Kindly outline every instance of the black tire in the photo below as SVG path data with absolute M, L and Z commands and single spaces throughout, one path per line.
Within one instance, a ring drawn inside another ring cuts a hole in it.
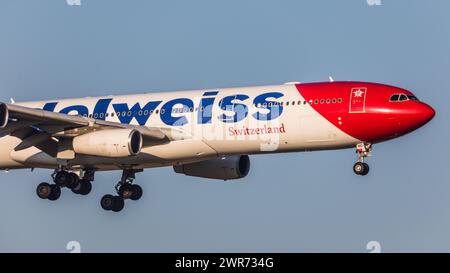
M 80 194 L 81 190 L 82 190 L 82 186 L 83 180 L 79 180 L 79 181 L 75 186 L 71 188 L 71 191 L 76 194 Z
M 369 172 L 368 171 L 366 172 L 367 168 L 368 170 L 368 165 L 364 163 L 360 162 L 356 162 L 353 167 L 353 170 L 355 174 L 360 175 L 365 175 Z
M 71 178 L 70 183 L 66 186 L 71 189 L 72 189 L 78 186 L 81 180 L 78 175 L 74 173 L 71 173 L 69 174 Z
M 81 183 L 81 187 L 79 193 L 79 194 L 83 195 L 87 195 L 91 192 L 92 188 L 92 185 L 90 181 L 85 180 L 81 180 L 80 185 Z
M 49 183 L 43 182 L 38 185 L 36 189 L 36 194 L 37 194 L 39 198 L 44 199 L 48 199 L 52 192 L 51 186 Z
M 369 173 L 370 169 L 369 165 L 367 163 L 363 163 L 364 165 L 365 170 L 363 174 L 361 175 L 367 175 Z
M 112 211 L 116 212 L 120 212 L 124 207 L 124 199 L 122 197 L 118 196 L 116 196 L 115 198 L 114 196 L 114 201 Z
M 124 184 L 120 186 L 119 190 L 118 195 L 124 199 L 129 199 L 133 195 L 132 186 L 133 185 L 128 184 Z
M 112 195 L 108 194 L 108 195 L 103 196 L 100 203 L 101 203 L 101 206 L 104 210 L 109 211 L 113 209 L 115 201 L 115 197 Z
M 139 200 L 142 196 L 143 195 L 143 191 L 141 187 L 138 185 L 132 185 L 131 189 L 132 191 L 132 196 L 129 198 L 134 201 L 135 201 Z
M 72 177 L 69 172 L 63 171 L 59 171 L 55 176 L 54 180 L 55 184 L 61 187 L 66 187 L 71 184 L 72 184 Z
M 48 198 L 50 201 L 54 201 L 58 200 L 61 194 L 61 188 L 57 185 L 51 185 L 51 193 Z

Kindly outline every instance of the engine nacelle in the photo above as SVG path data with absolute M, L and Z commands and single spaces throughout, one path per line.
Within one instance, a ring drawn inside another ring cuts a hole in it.
M 141 134 L 139 131 L 132 129 L 109 129 L 92 132 L 73 138 L 73 149 L 75 153 L 86 155 L 115 158 L 116 157 L 124 157 L 136 155 L 140 153 L 143 143 L 143 139 Z
M 9 116 L 9 112 L 7 107 L 6 104 L 0 103 L 0 129 L 1 129 L 5 128 L 8 124 Z
M 219 179 L 226 180 L 237 179 L 245 177 L 249 173 L 250 167 L 250 161 L 248 155 L 243 155 L 239 156 L 233 156 L 208 160 L 199 162 L 181 165 L 175 165 L 173 170 L 177 173 L 182 173 L 186 175 L 190 176 L 214 179 Z

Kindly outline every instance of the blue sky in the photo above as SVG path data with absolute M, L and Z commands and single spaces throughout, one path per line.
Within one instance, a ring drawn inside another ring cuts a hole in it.
M 356 156 L 353 150 L 282 154 L 251 157 L 252 168 L 248 178 L 233 182 L 212 181 L 175 174 L 171 168 L 151 169 L 137 176 L 137 181 L 144 189 L 144 198 L 137 202 L 128 202 L 121 214 L 105 213 L 98 204 L 102 195 L 112 192 L 121 172 L 98 173 L 91 195 L 82 198 L 64 190 L 60 200 L 52 203 L 38 199 L 35 194 L 36 184 L 50 179 L 50 170 L 18 171 L 0 174 L 3 195 L 0 199 L 0 252 L 65 252 L 68 241 L 80 241 L 82 251 L 192 252 L 231 251 L 281 252 L 336 251 L 367 252 L 366 245 L 369 241 L 379 241 L 383 251 L 450 251 L 450 184 L 447 159 L 450 149 L 446 142 L 450 136 L 448 117 L 450 55 L 450 32 L 449 1 L 383 0 L 381 6 L 369 6 L 365 0 L 331 1 L 273 1 L 257 0 L 237 1 L 177 0 L 165 1 L 81 0 L 81 6 L 68 6 L 65 0 L 46 0 L 38 1 L 2 1 L 0 12 L 0 100 L 8 102 L 10 97 L 22 101 L 156 91 L 277 84 L 289 81 L 326 81 L 331 74 L 336 80 L 356 80 L 380 82 L 407 88 L 436 109 L 437 117 L 422 129 L 399 139 L 375 145 L 373 157 L 369 159 L 371 173 L 366 177 L 356 177 L 351 170 Z

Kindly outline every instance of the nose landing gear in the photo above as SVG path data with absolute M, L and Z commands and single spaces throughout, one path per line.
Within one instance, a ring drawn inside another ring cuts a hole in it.
M 121 211 L 124 207 L 124 199 L 130 199 L 135 201 L 140 199 L 142 197 L 143 191 L 139 185 L 133 184 L 135 178 L 135 174 L 144 170 L 123 170 L 122 178 L 119 182 L 115 187 L 116 192 L 118 196 L 115 196 L 108 194 L 103 197 L 100 202 L 101 206 L 104 210 L 117 212 Z
M 358 156 L 358 160 L 359 161 L 354 164 L 353 169 L 354 173 L 358 175 L 364 176 L 368 174 L 370 169 L 368 164 L 364 162 L 366 157 L 369 156 L 372 150 L 372 144 L 370 143 L 358 143 L 356 147 L 356 152 Z
M 368 174 L 370 169 L 368 164 L 363 162 L 356 162 L 353 167 L 353 172 L 354 170 L 355 174 L 364 176 Z

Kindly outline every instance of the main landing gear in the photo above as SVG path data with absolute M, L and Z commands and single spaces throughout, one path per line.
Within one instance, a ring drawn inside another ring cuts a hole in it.
M 61 188 L 69 188 L 73 193 L 81 195 L 86 195 L 90 193 L 92 188 L 92 183 L 91 183 L 94 179 L 94 170 L 86 170 L 82 171 L 83 175 L 81 177 L 77 174 L 73 172 L 69 172 L 61 169 L 62 170 L 55 170 L 52 176 L 54 184 L 50 184 L 45 182 L 38 185 L 36 191 L 37 195 L 42 199 L 46 199 L 54 201 L 60 198 L 61 192 Z
M 370 169 L 368 164 L 364 162 L 365 158 L 370 155 L 370 154 L 372 150 L 372 144 L 370 143 L 358 143 L 356 147 L 356 152 L 358 156 L 358 160 L 359 161 L 354 164 L 353 169 L 354 173 L 358 175 L 364 176 L 368 174 Z
M 100 202 L 101 206 L 104 210 L 117 212 L 121 211 L 124 207 L 124 199 L 130 199 L 135 201 L 140 199 L 142 197 L 143 191 L 139 185 L 133 184 L 134 179 L 137 172 L 141 172 L 144 170 L 123 170 L 122 178 L 119 182 L 115 187 L 116 193 L 117 191 L 117 196 L 115 196 L 108 194 L 103 197 Z

